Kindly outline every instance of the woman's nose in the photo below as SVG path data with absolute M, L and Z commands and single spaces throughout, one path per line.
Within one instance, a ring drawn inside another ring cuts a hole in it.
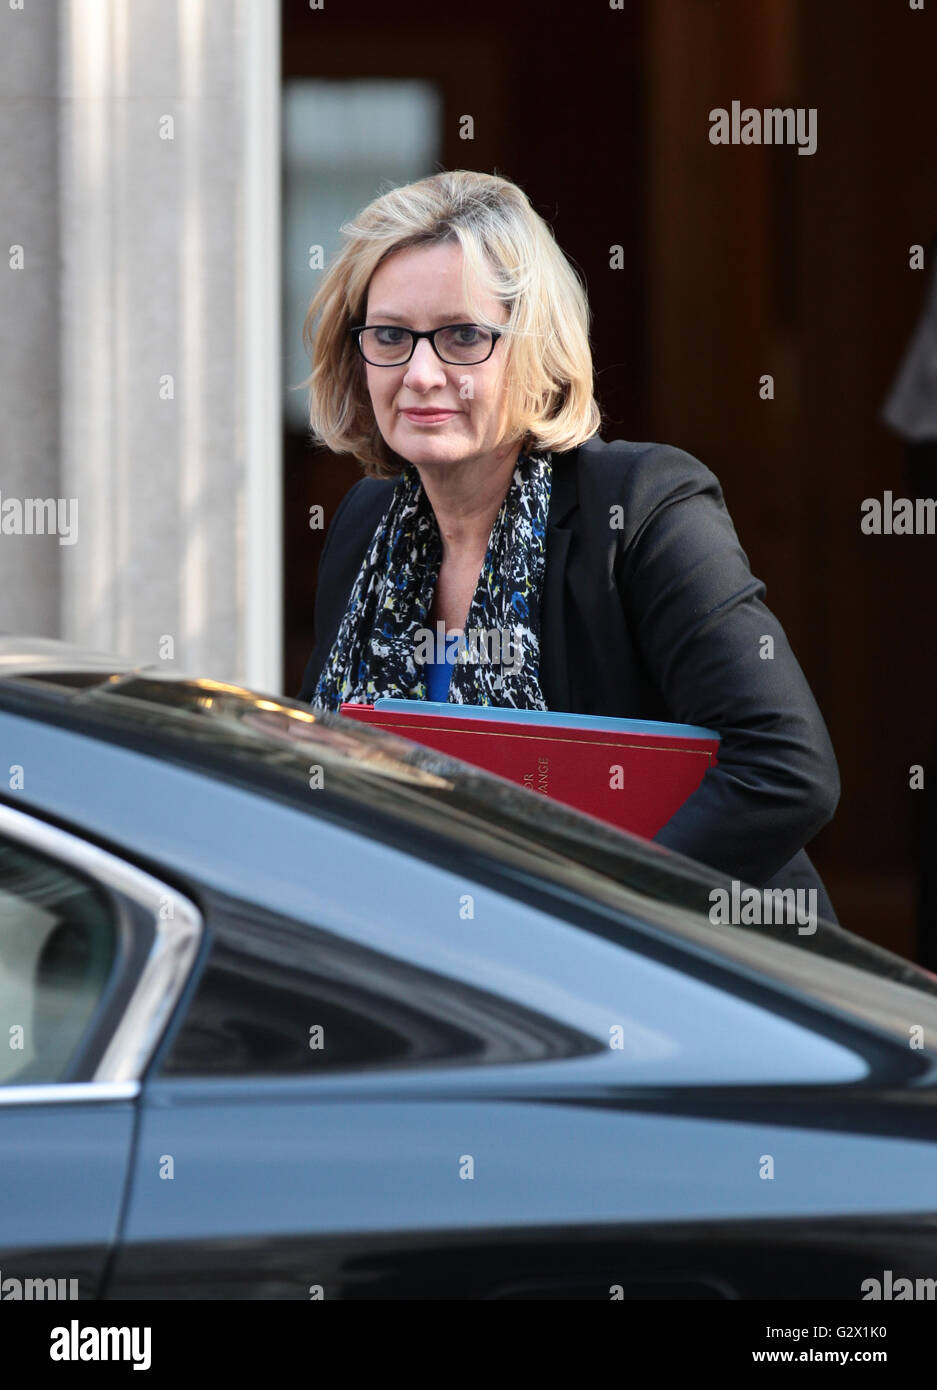
M 427 389 L 432 386 L 444 383 L 447 379 L 444 365 L 437 356 L 427 338 L 417 341 L 413 355 L 407 365 L 404 383 L 416 389 Z

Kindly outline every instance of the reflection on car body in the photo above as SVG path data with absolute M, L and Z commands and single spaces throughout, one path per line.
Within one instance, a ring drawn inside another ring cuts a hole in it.
M 0 1268 L 11 1277 L 78 1277 L 80 1297 L 381 1298 L 608 1298 L 614 1286 L 627 1298 L 861 1298 L 860 1281 L 877 1268 L 925 1278 L 935 1270 L 935 980 L 924 972 L 826 922 L 809 938 L 788 927 L 714 927 L 707 910 L 720 875 L 508 783 L 371 728 L 220 682 L 171 676 L 59 645 L 0 638 L 0 733 L 7 765 L 22 768 L 21 785 L 0 795 L 0 1015 L 11 1044 L 0 1059 Z

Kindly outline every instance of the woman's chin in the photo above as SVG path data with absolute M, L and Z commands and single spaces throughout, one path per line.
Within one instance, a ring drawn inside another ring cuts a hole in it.
M 423 439 L 405 438 L 398 437 L 392 445 L 395 451 L 415 465 L 445 465 L 459 462 L 467 453 L 464 440 Z

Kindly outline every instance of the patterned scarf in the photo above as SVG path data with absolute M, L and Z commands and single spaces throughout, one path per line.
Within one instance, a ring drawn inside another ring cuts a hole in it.
M 426 700 L 425 662 L 444 659 L 446 648 L 429 622 L 442 555 L 438 525 L 416 468 L 408 462 L 396 482 L 390 504 L 375 532 L 351 592 L 349 603 L 311 701 L 312 708 L 336 710 L 344 700 L 371 704 L 382 696 Z M 539 682 L 540 648 L 540 606 L 546 555 L 546 529 L 552 478 L 552 457 L 547 453 L 518 455 L 510 486 L 492 528 L 480 577 L 457 648 L 450 638 L 449 651 L 457 654 L 449 685 L 448 702 L 546 710 Z

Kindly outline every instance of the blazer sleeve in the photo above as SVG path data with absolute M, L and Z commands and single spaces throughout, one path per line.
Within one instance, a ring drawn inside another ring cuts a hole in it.
M 780 623 L 762 601 L 766 586 L 751 573 L 714 474 L 696 459 L 680 450 L 658 445 L 626 472 L 624 514 L 627 520 L 617 567 L 619 590 L 647 670 L 676 720 L 711 727 L 722 736 L 716 765 L 708 769 L 699 788 L 655 836 L 656 842 L 749 883 L 763 885 L 831 819 L 840 798 L 839 772 L 827 728 Z

